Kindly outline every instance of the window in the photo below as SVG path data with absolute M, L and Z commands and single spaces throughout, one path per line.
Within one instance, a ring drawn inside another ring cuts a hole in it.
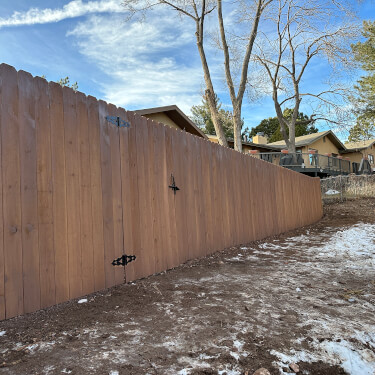
M 370 164 L 374 164 L 374 156 L 371 154 L 368 155 L 368 159 L 370 163 Z
M 323 141 L 325 144 L 326 140 L 326 136 L 323 137 Z

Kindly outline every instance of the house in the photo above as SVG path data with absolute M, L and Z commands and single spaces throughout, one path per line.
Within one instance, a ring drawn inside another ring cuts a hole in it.
M 324 155 L 329 154 L 336 157 L 340 155 L 345 149 L 344 145 L 336 136 L 331 130 L 310 134 L 298 137 L 295 138 L 296 151 L 303 153 L 308 153 L 312 150 L 319 154 Z M 285 141 L 279 141 L 275 142 L 266 144 L 278 150 L 283 150 L 287 149 Z
M 324 176 L 353 173 L 370 173 L 375 170 L 374 158 L 375 146 L 375 140 L 343 144 L 331 130 L 330 130 L 297 137 L 295 138 L 296 152 L 301 154 L 298 158 L 298 160 L 293 162 L 289 159 L 289 167 L 299 172 L 315 176 L 326 177 Z M 283 152 L 287 149 L 285 141 L 279 141 L 277 142 L 267 143 L 267 146 L 272 147 L 276 150 Z M 259 155 L 262 159 L 272 158 L 269 161 L 282 165 L 281 156 L 278 159 L 274 157 L 265 155 Z M 260 139 L 264 140 L 264 137 Z
M 255 150 L 256 150 L 262 153 L 269 152 L 273 152 L 274 148 L 265 144 L 258 144 L 254 142 L 251 142 L 246 140 L 242 142 L 243 153 L 250 153 L 250 151 Z M 207 135 L 207 137 L 211 142 L 215 143 L 219 143 L 218 138 L 216 135 Z M 234 140 L 232 139 L 228 139 L 228 145 L 230 148 L 234 148 Z
M 179 129 L 200 137 L 207 139 L 207 136 L 191 121 L 189 117 L 184 114 L 180 108 L 175 105 L 168 106 L 158 107 L 136 110 L 134 112 L 140 115 L 153 120 L 164 124 L 173 128 Z
M 269 143 L 266 137 L 261 133 L 253 137 L 252 141 L 243 141 L 243 152 L 248 153 L 257 158 L 309 175 L 323 177 L 334 175 L 354 173 L 371 173 L 370 164 L 374 172 L 375 168 L 374 160 L 375 146 L 375 140 L 362 142 L 355 144 L 343 144 L 331 130 L 319 132 L 295 138 L 297 156 L 294 157 L 288 153 L 285 141 L 280 141 Z M 209 140 L 218 143 L 217 137 L 209 135 Z M 233 140 L 228 140 L 229 146 L 233 148 Z
M 375 161 L 374 157 L 375 153 L 375 139 L 370 139 L 372 140 L 368 140 L 356 142 L 345 143 L 346 150 L 342 153 L 352 161 L 355 170 L 357 164 L 360 166 L 361 160 L 368 160 L 370 167 L 373 173 L 375 170 Z M 356 172 L 354 169 L 353 172 Z

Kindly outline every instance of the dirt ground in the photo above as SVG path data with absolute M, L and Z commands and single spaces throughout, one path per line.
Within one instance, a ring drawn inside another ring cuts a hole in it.
M 108 374 L 112 375 L 199 374 L 242 375 L 247 371 L 250 375 L 258 368 L 265 367 L 273 374 L 291 374 L 290 363 L 298 363 L 301 374 L 375 374 L 375 199 L 365 199 L 326 206 L 324 217 L 319 223 L 261 241 L 225 250 L 206 258 L 189 262 L 175 269 L 132 283 L 87 296 L 87 302 L 80 303 L 76 300 L 35 313 L 0 323 L 0 374 Z

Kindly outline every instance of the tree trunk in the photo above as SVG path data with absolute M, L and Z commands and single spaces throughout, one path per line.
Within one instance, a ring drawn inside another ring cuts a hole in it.
M 241 106 L 236 103 L 234 104 L 237 104 L 233 106 L 233 117 L 234 137 L 234 149 L 239 152 L 242 152 L 242 146 L 241 127 L 242 123 L 241 118 Z
M 212 82 L 208 65 L 204 49 L 203 42 L 203 22 L 204 18 L 200 19 L 196 19 L 196 31 L 197 47 L 200 55 L 206 86 L 205 96 L 211 113 L 211 117 L 214 125 L 219 144 L 223 146 L 228 147 L 228 143 L 224 132 L 218 109 L 217 108 L 215 98 L 215 93 Z M 202 11 L 202 16 L 203 18 L 204 11 Z

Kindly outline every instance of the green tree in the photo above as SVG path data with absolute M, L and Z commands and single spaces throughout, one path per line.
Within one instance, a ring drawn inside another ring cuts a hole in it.
M 279 121 L 277 117 L 262 120 L 260 124 L 249 132 L 249 137 L 253 137 L 260 132 L 264 133 L 267 137 L 269 143 L 278 141 L 283 140 L 283 136 L 281 132 L 280 125 Z M 295 128 L 295 136 L 297 137 L 318 132 L 318 129 L 314 126 L 313 122 L 314 122 L 311 118 L 299 111 L 297 118 Z M 286 119 L 290 119 L 293 114 L 293 109 L 286 108 L 283 112 L 283 117 Z M 289 130 L 287 127 L 287 135 Z
M 354 86 L 356 93 L 355 97 L 352 98 L 357 118 L 357 124 L 351 129 L 350 139 L 354 139 L 366 137 L 374 134 L 375 130 L 375 21 L 364 21 L 363 26 L 362 35 L 366 40 L 352 45 L 352 49 L 355 59 L 367 74 L 359 79 L 356 86 Z
M 61 78 L 57 83 L 61 85 L 62 87 L 67 86 L 65 87 L 70 87 L 75 91 L 79 90 L 78 89 L 78 83 L 76 82 L 72 84 L 70 84 L 70 80 L 68 76 L 64 78 Z
M 191 111 L 192 115 L 191 118 L 194 123 L 202 129 L 205 134 L 213 135 L 217 135 L 213 121 L 211 115 L 209 104 L 203 96 L 202 105 L 192 106 Z M 223 128 L 226 139 L 234 139 L 233 120 L 233 116 L 231 112 L 221 108 L 221 104 L 219 98 L 215 94 L 215 104 L 219 115 L 219 119 Z M 242 122 L 243 125 L 243 119 Z
M 348 142 L 357 142 L 365 140 L 367 140 L 375 138 L 375 126 L 374 122 L 372 122 L 365 118 L 364 118 L 357 120 L 357 121 L 356 125 L 349 130 L 349 133 Z

